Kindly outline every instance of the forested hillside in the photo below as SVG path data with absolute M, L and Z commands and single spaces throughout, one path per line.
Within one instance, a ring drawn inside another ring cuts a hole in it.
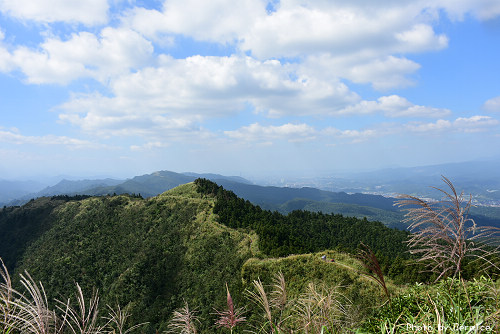
M 334 214 L 294 211 L 287 215 L 264 210 L 207 179 L 198 179 L 193 183 L 186 184 L 149 199 L 128 195 L 94 197 L 80 196 L 75 197 L 59 196 L 34 200 L 21 207 L 4 208 L 0 212 L 0 254 L 11 272 L 19 274 L 27 270 L 36 281 L 44 282 L 49 300 L 74 295 L 76 281 L 89 294 L 97 288 L 103 305 L 122 305 L 131 315 L 130 324 L 148 322 L 141 330 L 150 332 L 166 330 L 173 312 L 186 302 L 197 311 L 200 321 L 197 328 L 203 332 L 217 332 L 214 326 L 217 316 L 213 309 L 223 309 L 227 299 L 225 283 L 230 289 L 236 304 L 248 304 L 245 291 L 252 288 L 259 279 L 269 285 L 279 270 L 289 282 L 290 297 L 301 298 L 312 282 L 320 289 L 342 285 L 341 293 L 349 303 L 350 314 L 342 316 L 343 321 L 357 327 L 372 313 L 372 309 L 386 297 L 356 257 L 361 243 L 368 245 L 378 257 L 381 271 L 387 275 L 389 291 L 396 293 L 398 288 L 391 282 L 408 283 L 431 280 L 432 276 L 420 273 L 421 269 L 407 251 L 405 242 L 408 232 L 388 228 L 381 223 Z M 258 322 L 258 308 L 249 305 L 247 316 L 249 320 Z M 464 277 L 474 277 L 474 270 L 464 270 Z
M 16 265 L 16 273 L 27 269 L 33 277 L 46 283 L 49 299 L 64 295 L 71 295 L 74 291 L 74 282 L 78 282 L 86 292 L 99 289 L 103 303 L 127 305 L 135 316 L 131 321 L 138 322 L 148 321 L 156 328 L 163 328 L 173 310 L 181 304 L 183 299 L 188 299 L 195 305 L 206 305 L 201 314 L 211 319 L 211 307 L 221 304 L 224 300 L 223 282 L 227 282 L 237 291 L 242 289 L 238 273 L 245 260 L 252 256 L 251 247 L 252 235 L 230 229 L 217 223 L 211 211 L 214 200 L 198 194 L 194 191 L 194 184 L 189 184 L 148 200 L 124 195 L 99 197 L 77 200 L 40 199 L 20 208 L 2 210 L 2 236 L 4 240 L 10 236 L 8 243 L 2 242 L 2 256 L 10 266 Z M 37 231 L 27 240 L 18 239 L 31 230 L 29 226 L 36 227 Z M 24 253 L 9 251 L 20 245 L 26 249 Z M 36 204 L 38 210 L 31 209 Z
M 335 214 L 297 210 L 293 211 L 287 215 L 264 210 L 239 197 L 210 181 L 203 179 L 198 179 L 194 182 L 198 185 L 198 190 L 207 195 L 213 194 L 217 198 L 214 208 L 214 213 L 218 215 L 221 223 L 233 228 L 249 228 L 257 233 L 260 238 L 260 249 L 266 254 L 273 256 L 285 256 L 291 254 L 314 252 L 326 249 L 341 248 L 352 252 L 358 248 L 360 242 L 364 242 L 376 251 L 386 256 L 394 258 L 405 253 L 406 249 L 404 243 L 409 233 L 388 228 L 381 223 Z

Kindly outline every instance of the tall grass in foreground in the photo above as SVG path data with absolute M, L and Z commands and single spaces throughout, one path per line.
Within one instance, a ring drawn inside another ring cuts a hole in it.
M 406 212 L 405 221 L 409 223 L 411 234 L 408 243 L 411 253 L 419 255 L 419 261 L 428 264 L 430 270 L 438 275 L 436 281 L 442 277 L 453 276 L 459 276 L 463 269 L 463 263 L 466 258 L 473 258 L 484 264 L 483 269 L 494 268 L 500 270 L 499 258 L 500 250 L 499 240 L 500 236 L 500 228 L 488 226 L 478 226 L 474 220 L 469 217 L 469 211 L 472 205 L 472 195 L 465 199 L 463 192 L 459 194 L 449 179 L 441 177 L 450 190 L 446 191 L 439 188 L 431 187 L 441 192 L 444 196 L 443 200 L 436 202 L 432 202 L 409 195 L 402 195 L 396 203 L 397 207 L 403 207 Z
M 0 259 L 0 297 L 0 329 L 2 334 L 30 333 L 35 334 L 60 334 L 64 333 L 77 334 L 97 334 L 104 333 L 127 334 L 144 324 L 140 324 L 127 328 L 126 321 L 129 316 L 127 310 L 121 309 L 119 305 L 115 308 L 108 306 L 109 311 L 106 316 L 99 317 L 99 298 L 96 290 L 91 297 L 87 302 L 80 286 L 76 283 L 76 307 L 70 299 L 63 301 L 57 299 L 55 309 L 50 308 L 43 284 L 35 282 L 28 272 L 21 276 L 21 284 L 24 288 L 25 293 L 20 292 L 13 288 L 11 279 L 8 271 L 2 260 Z
M 259 279 L 252 282 L 251 287 L 245 291 L 248 301 L 255 306 L 253 317 L 244 321 L 241 315 L 241 308 L 237 313 L 228 296 L 228 310 L 217 313 L 220 317 L 215 324 L 218 327 L 226 327 L 231 333 L 238 328 L 238 332 L 283 334 L 288 333 L 324 334 L 331 333 L 350 333 L 353 326 L 356 321 L 350 317 L 350 310 L 351 302 L 336 289 L 330 289 L 311 283 L 303 293 L 293 299 L 288 296 L 285 278 L 282 273 L 278 272 L 269 286 L 265 286 Z M 186 302 L 184 306 L 176 311 L 170 325 L 171 331 L 177 333 L 198 333 L 195 326 L 196 321 Z M 233 321 L 227 319 L 231 313 Z
M 227 308 L 217 312 L 218 320 L 209 331 L 216 332 L 218 327 L 225 331 L 239 333 L 245 332 L 278 334 L 293 333 L 316 334 L 351 333 L 496 333 L 500 332 L 500 294 L 499 283 L 485 277 L 467 282 L 457 278 L 449 278 L 432 285 L 418 284 L 392 296 L 392 301 L 381 306 L 367 319 L 357 318 L 352 302 L 335 288 L 327 288 L 311 282 L 304 291 L 295 297 L 289 297 L 285 277 L 279 271 L 270 285 L 266 286 L 257 279 L 247 291 L 249 301 L 257 306 L 252 317 L 243 322 L 242 309 L 236 308 L 227 287 Z M 29 274 L 22 275 L 21 282 L 25 290 L 24 295 L 14 289 L 8 271 L 0 260 L 0 334 L 32 333 L 37 334 L 111 334 L 128 334 L 139 329 L 141 325 L 127 326 L 128 312 L 118 306 L 114 308 L 107 306 L 108 310 L 104 316 L 100 316 L 98 291 L 93 292 L 90 299 L 86 299 L 80 286 L 76 284 L 76 300 L 56 301 L 56 308 L 51 310 L 41 283 L 36 283 Z M 168 329 L 171 333 L 194 334 L 201 333 L 197 329 L 200 323 L 196 312 L 184 301 L 184 306 L 174 313 Z
M 500 332 L 500 308 L 499 289 L 492 280 L 484 278 L 468 282 L 458 279 L 449 278 L 431 286 L 418 284 L 410 288 L 403 293 L 393 298 L 391 303 L 383 306 L 371 317 L 366 321 L 360 333 L 496 333 Z
M 221 311 L 216 309 L 216 313 L 219 317 L 216 323 L 217 327 L 222 327 L 230 329 L 230 332 L 233 333 L 233 329 L 240 323 L 246 321 L 246 318 L 243 316 L 244 310 L 243 308 L 235 308 L 235 306 L 227 284 L 226 282 L 227 300 L 227 309 Z

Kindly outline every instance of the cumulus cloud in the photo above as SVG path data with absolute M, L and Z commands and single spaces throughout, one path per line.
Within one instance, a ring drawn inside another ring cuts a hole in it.
M 467 118 L 462 117 L 455 120 L 453 124 L 455 128 L 459 131 L 466 132 L 480 132 L 485 131 L 492 127 L 497 126 L 500 122 L 492 117 L 479 115 L 476 115 L 471 117 Z
M 130 148 L 131 151 L 149 151 L 155 149 L 160 149 L 165 148 L 170 146 L 170 143 L 166 142 L 158 141 L 154 141 L 156 142 L 148 142 L 142 145 L 131 145 Z
M 392 95 L 388 96 L 382 96 L 376 101 L 362 101 L 357 104 L 349 106 L 339 111 L 338 114 L 342 115 L 357 114 L 369 114 L 377 112 L 382 112 L 385 116 L 393 118 L 400 117 L 429 117 L 434 118 L 443 117 L 451 114 L 451 110 L 445 109 L 428 107 L 414 104 L 402 97 L 397 95 Z
M 457 19 L 469 12 L 483 20 L 498 15 L 494 1 L 442 0 L 395 1 L 391 0 L 376 1 L 280 0 L 273 11 L 266 11 L 267 0 L 244 0 L 236 2 L 228 0 L 167 0 L 160 10 L 132 7 L 126 14 L 118 13 L 112 27 L 69 32 L 64 36 L 52 35 L 57 29 L 47 31 L 39 45 L 4 46 L 5 35 L 0 31 L 0 72 L 19 71 L 26 76 L 26 81 L 35 84 L 55 83 L 64 85 L 81 78 L 91 78 L 100 82 L 103 89 L 90 94 L 75 93 L 69 100 L 58 107 L 60 121 L 77 126 L 85 132 L 102 137 L 119 136 L 144 136 L 147 144 L 130 146 L 134 150 L 161 148 L 166 143 L 162 139 L 213 138 L 214 134 L 203 128 L 203 121 L 231 116 L 250 107 L 256 114 L 277 118 L 287 116 L 320 116 L 381 115 L 391 118 L 440 118 L 435 122 L 412 122 L 399 126 L 406 131 L 421 133 L 449 131 L 472 132 L 495 127 L 497 120 L 483 116 L 445 120 L 451 110 L 415 104 L 398 95 L 382 96 L 372 101 L 364 100 L 349 88 L 348 82 L 371 85 L 376 91 L 410 86 L 414 83 L 411 77 L 421 66 L 410 57 L 415 53 L 441 50 L 448 46 L 448 37 L 433 30 L 433 25 L 442 13 L 442 9 Z M 5 15 L 44 23 L 69 22 L 90 26 L 107 22 L 108 2 L 103 0 L 80 1 L 40 0 L 30 7 L 25 0 L 0 0 L 0 9 Z M 394 128 L 343 129 L 329 128 L 317 130 L 302 122 L 269 127 L 256 123 L 224 133 L 227 138 L 252 141 L 267 140 L 307 141 L 312 139 L 333 137 L 355 142 L 395 133 Z M 176 38 L 222 44 L 236 51 L 230 56 L 211 56 L 193 55 L 177 59 L 167 54 L 173 44 L 155 48 L 160 40 L 175 44 Z M 485 102 L 485 111 L 498 110 L 499 103 L 497 98 Z
M 419 52 L 433 50 L 438 50 L 447 47 L 448 43 L 448 38 L 444 35 L 436 35 L 432 27 L 426 24 L 419 23 L 415 25 L 408 30 L 394 34 L 396 38 L 401 44 L 397 47 L 399 51 L 408 52 Z
M 404 125 L 404 128 L 409 131 L 417 133 L 438 133 L 452 129 L 452 122 L 448 120 L 444 120 L 440 119 L 435 122 L 431 123 L 417 122 L 411 122 Z
M 0 127 L 0 142 L 4 142 L 12 144 L 21 145 L 35 145 L 48 146 L 59 145 L 64 146 L 68 148 L 73 149 L 95 148 L 102 147 L 102 145 L 98 144 L 85 140 L 78 139 L 65 136 L 56 136 L 52 135 L 40 136 L 27 136 L 23 135 L 16 130 L 2 130 Z
M 297 71 L 306 73 L 310 85 L 326 82 L 324 78 L 327 72 L 331 81 L 338 80 L 332 91 L 345 90 L 340 81 L 344 78 L 356 83 L 370 83 L 376 89 L 381 90 L 412 85 L 413 81 L 408 76 L 417 71 L 421 66 L 401 54 L 439 50 L 446 47 L 448 43 L 447 37 L 436 33 L 430 24 L 437 18 L 425 13 L 444 6 L 452 8 L 450 3 L 433 4 L 428 1 L 383 1 L 376 4 L 365 1 L 336 2 L 328 1 L 281 0 L 273 12 L 266 12 L 267 0 L 245 0 L 236 2 L 228 0 L 203 1 L 199 0 L 164 0 L 161 10 L 134 7 L 121 16 L 121 28 L 104 28 L 98 36 L 88 32 L 78 32 L 65 39 L 49 38 L 37 48 L 18 47 L 10 58 L 32 83 L 56 83 L 65 84 L 82 77 L 90 77 L 102 82 L 127 69 L 142 65 L 154 51 L 152 43 L 164 36 L 170 44 L 178 36 L 188 37 L 197 40 L 233 45 L 240 52 L 245 51 L 258 59 L 300 57 L 301 63 Z M 89 25 L 95 21 L 84 21 L 83 17 L 91 17 L 99 22 L 108 9 L 108 3 L 103 0 L 95 0 L 81 8 L 77 6 L 59 5 L 57 0 L 38 1 L 36 6 L 13 6 L 14 0 L 0 0 L 4 11 L 16 17 L 26 17 L 37 21 L 54 22 L 58 16 Z M 12 70 L 12 66 L 7 67 L 6 54 L 0 47 L 0 71 Z M 273 107 L 268 112 L 278 115 L 282 112 Z M 69 8 L 73 8 L 82 18 L 76 17 Z M 470 3 L 461 10 L 472 10 Z M 326 72 L 320 80 L 320 72 Z
M 11 71 L 13 66 L 10 53 L 8 51 L 3 44 L 3 41 L 5 37 L 4 33 L 0 30 L 0 72 L 9 72 Z
M 224 131 L 225 135 L 231 138 L 247 142 L 265 142 L 269 143 L 278 140 L 286 140 L 290 142 L 301 142 L 315 139 L 315 134 L 316 132 L 314 128 L 306 124 L 293 124 L 289 123 L 278 126 L 264 126 L 257 123 L 252 124 L 241 128 L 237 130 L 229 131 Z
M 62 40 L 58 38 L 49 38 L 40 45 L 40 50 L 33 50 L 26 47 L 17 47 L 10 56 L 10 61 L 26 75 L 28 82 L 37 84 L 44 83 L 53 83 L 66 84 L 77 78 L 88 77 L 105 82 L 110 77 L 126 72 L 137 67 L 141 67 L 149 61 L 153 52 L 153 45 L 137 33 L 128 29 L 113 28 L 107 27 L 100 32 L 99 36 L 86 32 L 73 33 L 68 40 Z
M 164 2 L 163 11 L 136 8 L 127 15 L 126 21 L 136 30 L 151 38 L 155 38 L 163 34 L 177 34 L 191 37 L 198 40 L 210 41 L 224 44 L 238 41 L 255 19 L 266 15 L 266 0 L 242 0 L 238 1 L 222 0 L 201 1 L 197 0 L 170 0 Z
M 314 53 L 322 53 L 327 52 L 336 56 L 349 55 L 363 56 L 358 53 L 368 53 L 374 56 L 386 55 L 395 52 L 419 52 L 440 49 L 447 46 L 447 40 L 446 36 L 435 34 L 431 26 L 417 21 L 424 7 L 414 5 L 410 2 L 391 2 L 371 4 L 364 2 L 299 1 L 293 0 L 282 0 L 277 11 L 269 15 L 257 17 L 254 24 L 248 30 L 244 36 L 241 48 L 250 51 L 256 56 L 261 58 L 278 57 L 291 57 Z
M 427 1 L 384 1 L 375 3 L 363 1 L 340 2 L 311 0 L 281 0 L 273 12 L 266 12 L 267 0 L 246 0 L 237 2 L 226 0 L 205 1 L 199 0 L 172 0 L 164 2 L 162 10 L 134 8 L 123 18 L 123 23 L 154 41 L 162 41 L 168 45 L 175 43 L 176 36 L 188 37 L 197 40 L 232 45 L 240 52 L 245 52 L 258 59 L 289 58 L 297 57 L 305 60 L 309 69 L 324 70 L 324 65 L 328 65 L 328 73 L 337 78 L 344 78 L 357 83 L 371 83 L 376 90 L 408 86 L 414 83 L 407 76 L 415 72 L 421 66 L 401 55 L 407 53 L 424 52 L 444 49 L 448 44 L 448 38 L 444 35 L 435 33 L 430 23 L 438 18 L 422 14 L 436 7 Z M 316 63 L 319 58 L 328 58 L 327 63 Z
M 176 59 L 164 56 L 160 58 L 158 67 L 149 67 L 118 77 L 110 83 L 112 96 L 104 96 L 100 94 L 76 95 L 69 101 L 59 107 L 61 120 L 69 122 L 80 127 L 86 131 L 102 134 L 120 133 L 121 129 L 125 129 L 129 132 L 140 132 L 161 131 L 176 128 L 196 129 L 203 120 L 234 115 L 250 105 L 258 112 L 265 113 L 269 116 L 327 114 L 336 108 L 341 108 L 358 101 L 359 97 L 336 79 L 326 81 L 304 75 L 294 77 L 296 72 L 294 66 L 276 61 L 259 61 L 247 56 L 215 57 L 194 56 L 184 59 Z
M 462 117 L 458 118 L 453 121 L 440 119 L 433 123 L 411 122 L 404 125 L 404 128 L 409 131 L 419 133 L 434 133 L 453 132 L 474 133 L 487 131 L 499 125 L 500 121 L 488 116 L 477 115 L 469 117 Z
M 109 7 L 108 0 L 87 0 L 83 1 L 79 0 L 0 0 L 0 11 L 18 19 L 25 20 L 30 20 L 45 23 L 59 22 L 80 23 L 90 26 L 99 24 L 103 24 L 107 22 L 107 14 Z
M 341 130 L 333 127 L 329 127 L 321 131 L 322 135 L 326 138 L 334 138 L 347 141 L 353 144 L 361 143 L 362 142 L 387 135 L 390 131 L 390 128 L 380 129 L 382 128 L 371 128 L 358 130 L 356 129 L 351 129 Z
M 482 109 L 489 112 L 500 112 L 500 96 L 488 100 L 483 104 Z
M 434 2 L 434 6 L 443 8 L 447 13 L 449 17 L 455 20 L 463 20 L 466 14 L 470 13 L 481 20 L 489 20 L 498 17 L 500 14 L 500 2 L 493 0 L 437 0 Z

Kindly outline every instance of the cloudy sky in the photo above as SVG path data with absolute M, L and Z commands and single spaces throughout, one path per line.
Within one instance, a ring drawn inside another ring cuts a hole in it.
M 131 176 L 160 170 L 212 172 L 250 177 L 270 173 L 310 174 L 394 166 L 416 166 L 500 156 L 500 1 L 494 0 L 180 0 L 0 0 L 0 177 L 11 178 L 40 174 L 98 175 Z

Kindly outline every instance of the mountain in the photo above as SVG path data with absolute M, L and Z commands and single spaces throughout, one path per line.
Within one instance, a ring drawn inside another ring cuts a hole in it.
M 159 171 L 152 173 L 134 177 L 132 179 L 122 180 L 108 178 L 104 179 L 80 180 L 71 180 L 63 179 L 54 186 L 50 186 L 36 192 L 19 189 L 21 183 L 13 183 L 11 187 L 13 189 L 12 194 L 21 194 L 18 196 L 12 195 L 6 196 L 5 205 L 22 205 L 31 199 L 46 196 L 69 195 L 93 195 L 95 196 L 113 194 L 140 194 L 144 197 L 150 197 L 155 196 L 180 185 L 193 181 L 197 178 L 205 178 L 217 181 L 229 180 L 246 184 L 251 184 L 251 182 L 241 177 L 235 176 L 226 176 L 214 174 L 179 173 L 168 171 Z M 43 188 L 43 186 L 38 187 Z
M 332 213 L 343 214 L 341 215 L 356 217 L 361 219 L 365 218 L 371 221 L 379 221 L 384 223 L 384 225 L 391 227 L 405 230 L 408 224 L 403 222 L 404 217 L 404 213 L 400 211 L 395 211 L 393 207 L 389 210 L 381 209 L 376 207 L 366 206 L 355 204 L 335 203 L 320 201 L 315 201 L 307 199 L 294 199 L 270 208 L 272 210 L 276 210 L 282 214 L 286 214 L 296 210 L 303 210 L 315 212 Z
M 375 185 L 379 186 L 380 191 L 385 191 L 409 193 L 417 193 L 421 196 L 440 196 L 428 185 L 437 185 L 442 184 L 441 179 L 442 175 L 453 181 L 457 189 L 461 189 L 467 194 L 473 194 L 477 200 L 486 199 L 500 200 L 500 161 L 471 161 L 469 162 L 453 163 L 429 166 L 392 169 L 354 175 L 358 182 Z
M 26 195 L 30 193 L 36 192 L 45 187 L 45 185 L 39 182 L 33 181 L 17 181 L 1 180 L 0 178 L 0 206 L 6 205 L 11 201 Z
M 238 183 L 230 181 L 223 180 L 218 182 L 227 189 L 232 191 L 239 196 L 265 208 L 274 209 L 276 205 L 280 205 L 292 200 L 299 199 L 303 199 L 320 202 L 335 203 L 354 204 L 364 206 L 368 206 L 390 211 L 398 211 L 393 207 L 394 199 L 384 197 L 380 195 L 374 195 L 357 193 L 353 194 L 348 194 L 344 192 L 331 192 L 309 187 L 295 188 L 268 186 L 262 186 Z
M 409 194 L 437 199 L 441 199 L 443 194 L 431 187 L 439 187 L 443 186 L 442 176 L 446 177 L 452 181 L 455 187 L 466 194 L 472 194 L 475 204 L 500 206 L 500 160 L 496 160 L 474 161 L 415 167 L 407 167 L 391 168 L 359 173 L 340 173 L 334 176 L 299 178 L 290 178 L 266 183 L 269 185 L 284 184 L 296 187 L 302 187 L 307 186 L 335 192 L 342 191 L 350 193 L 368 193 L 394 197 L 398 194 Z
M 19 208 L 8 208 L 0 212 L 0 254 L 11 271 L 20 272 L 27 268 L 32 276 L 47 283 L 46 288 L 49 298 L 59 297 L 59 293 L 70 296 L 74 290 L 73 282 L 77 280 L 84 291 L 89 293 L 95 288 L 101 292 L 102 303 L 112 305 L 119 303 L 135 313 L 137 323 L 147 321 L 162 329 L 175 308 L 182 304 L 182 298 L 188 299 L 195 305 L 208 305 L 202 311 L 203 317 L 212 318 L 213 306 L 221 306 L 225 300 L 224 281 L 236 291 L 242 291 L 242 286 L 238 273 L 244 261 L 253 255 L 251 251 L 253 237 L 247 233 L 235 231 L 217 223 L 210 212 L 215 200 L 198 195 L 192 183 L 147 200 L 130 196 L 108 196 L 74 200 L 69 197 L 41 198 L 30 202 Z
M 207 173 L 201 173 L 185 172 L 184 175 L 191 176 L 197 178 L 203 178 L 211 180 L 215 182 L 220 181 L 231 181 L 239 183 L 248 184 L 253 184 L 252 182 L 242 177 L 238 176 L 224 176 L 219 174 Z
M 252 182 L 240 177 L 230 176 L 225 176 L 217 174 L 178 173 L 170 171 L 158 171 L 151 174 L 146 174 L 141 176 L 137 176 L 113 187 L 103 187 L 91 190 L 87 193 L 94 195 L 107 194 L 123 194 L 127 193 L 132 194 L 140 194 L 144 197 L 150 197 L 155 196 L 180 185 L 191 182 L 200 177 L 203 177 L 212 180 L 221 182 L 227 180 L 232 182 L 235 180 L 247 184 Z
M 311 187 L 284 187 L 256 185 L 246 179 L 236 176 L 225 176 L 217 174 L 178 173 L 169 171 L 159 171 L 125 180 L 104 179 L 75 181 L 63 180 L 54 186 L 48 187 L 38 192 L 25 195 L 18 200 L 5 205 L 20 205 L 33 198 L 66 194 L 71 196 L 78 194 L 82 195 L 139 194 L 146 198 L 155 196 L 175 187 L 195 180 L 200 177 L 210 179 L 241 197 L 265 209 L 274 210 L 286 214 L 294 210 L 306 210 L 315 212 L 334 213 L 382 222 L 387 226 L 406 229 L 407 225 L 402 223 L 403 215 L 394 205 L 395 199 L 387 196 L 388 194 L 407 193 L 423 197 L 437 198 L 442 194 L 431 187 L 443 185 L 440 173 L 444 171 L 451 175 L 452 182 L 457 177 L 460 181 L 455 184 L 458 191 L 464 189 L 466 193 L 472 193 L 474 203 L 482 203 L 493 199 L 497 194 L 494 180 L 497 165 L 493 162 L 470 162 L 465 163 L 409 168 L 399 168 L 359 174 L 354 174 L 355 180 L 343 180 L 346 190 L 355 192 L 350 194 L 346 191 L 335 192 Z M 500 226 L 500 208 L 480 206 L 471 210 L 472 217 L 481 225 Z M 331 188 L 331 180 L 322 178 L 317 187 Z M 477 176 L 468 176 L 469 171 L 476 171 Z M 361 192 L 382 193 L 387 195 L 370 194 Z M 341 181 L 335 181 L 338 187 Z
M 90 180 L 68 180 L 64 179 L 55 185 L 46 188 L 36 193 L 36 197 L 50 196 L 59 195 L 72 195 L 86 192 L 94 188 L 103 187 L 115 186 L 125 181 L 119 180 L 108 178 L 104 179 Z
M 306 285 L 307 279 L 314 280 L 331 274 L 331 285 L 351 284 L 345 291 L 346 297 L 361 302 L 373 299 L 379 289 L 356 270 L 343 264 L 343 258 L 360 269 L 359 261 L 332 251 L 327 255 L 336 257 L 340 264 L 328 265 L 320 260 L 321 253 L 314 253 L 327 249 L 334 249 L 355 252 L 360 241 L 372 246 L 388 269 L 395 258 L 401 261 L 406 256 L 404 242 L 407 233 L 387 228 L 381 224 L 342 216 L 303 212 L 296 212 L 287 216 L 264 210 L 209 181 L 198 180 L 194 183 L 182 185 L 157 196 L 146 199 L 138 196 L 124 195 L 93 197 L 88 198 L 63 196 L 45 197 L 30 201 L 21 207 L 9 207 L 0 210 L 0 254 L 11 272 L 18 274 L 27 270 L 38 281 L 43 281 L 49 299 L 71 296 L 75 290 L 74 281 L 89 295 L 94 288 L 99 290 L 102 305 L 120 304 L 132 313 L 131 323 L 150 322 L 144 332 L 164 331 L 171 314 L 187 300 L 197 311 L 202 320 L 200 332 L 214 332 L 214 309 L 221 309 L 226 301 L 225 282 L 229 286 L 237 304 L 241 304 L 245 289 L 250 288 L 253 279 L 269 276 L 269 270 L 283 261 L 265 261 L 271 256 L 287 256 L 291 254 L 311 254 L 286 258 L 287 263 L 295 263 L 284 272 L 297 289 Z M 372 309 L 371 303 L 364 311 Z

